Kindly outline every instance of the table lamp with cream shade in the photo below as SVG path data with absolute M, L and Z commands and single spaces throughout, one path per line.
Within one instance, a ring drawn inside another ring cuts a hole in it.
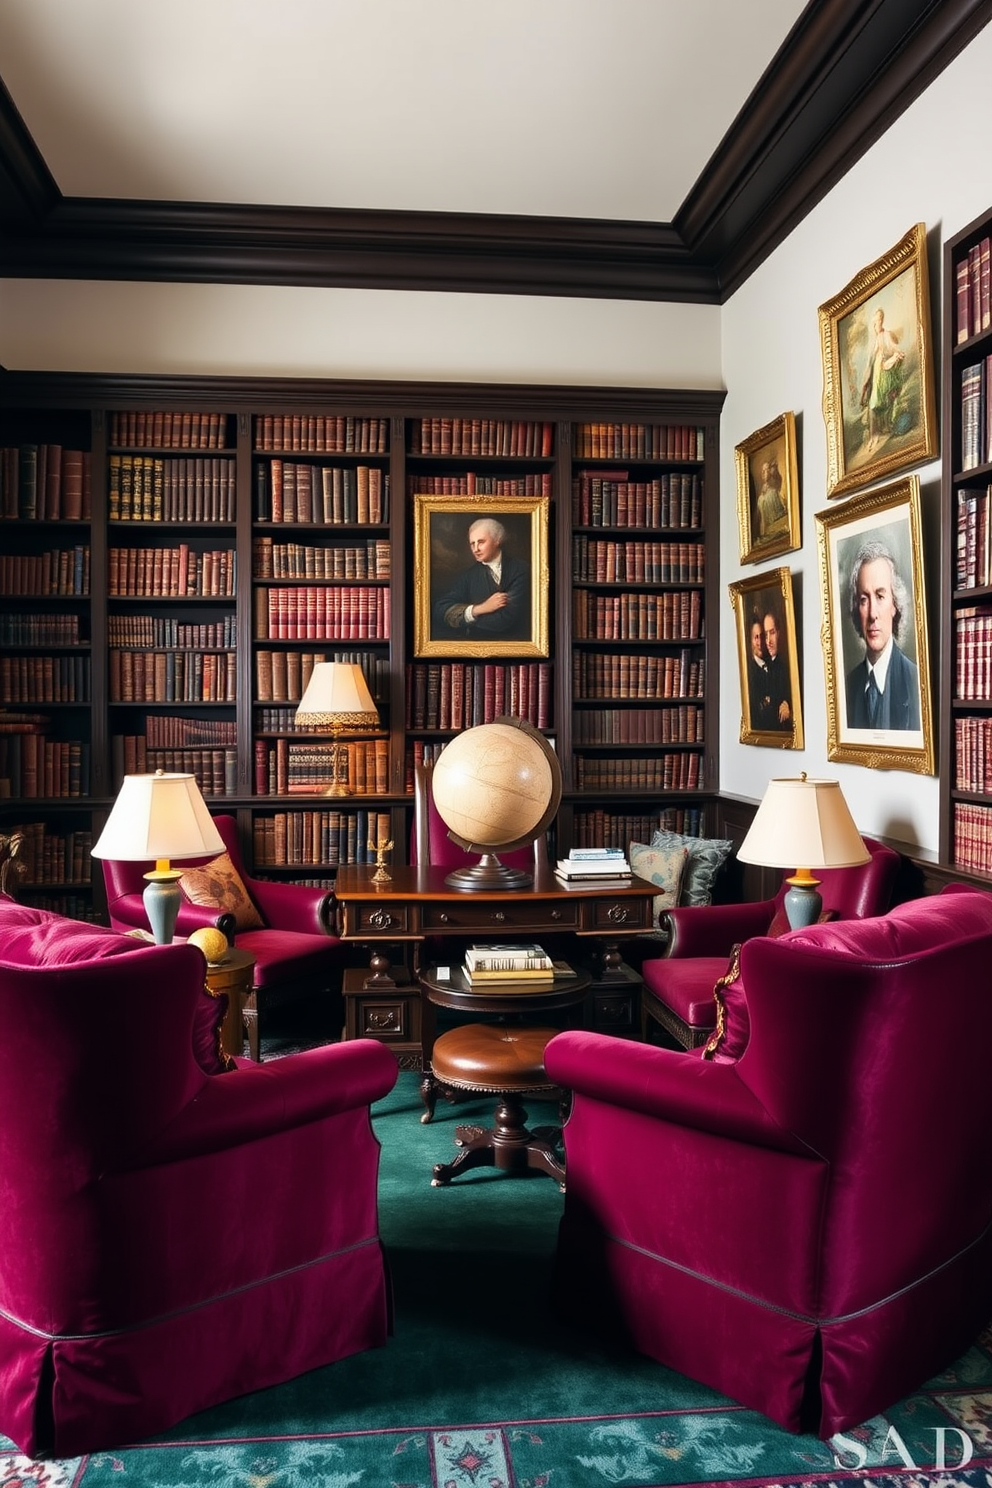
M 92 849 L 92 857 L 128 861 L 155 860 L 156 867 L 144 875 L 147 883 L 142 898 L 156 944 L 171 944 L 182 897 L 178 884 L 182 871 L 171 867 L 172 860 L 208 857 L 225 852 L 225 846 L 192 774 L 159 772 L 126 776 L 102 833 Z
M 783 901 L 790 927 L 797 930 L 816 922 L 823 902 L 818 891 L 820 882 L 810 870 L 848 867 L 867 863 L 870 856 L 851 816 L 837 780 L 809 778 L 804 772 L 799 778 L 772 778 L 737 855 L 741 861 L 771 867 L 795 870 L 787 880 L 790 886 Z
M 331 735 L 331 782 L 325 793 L 330 796 L 345 796 L 351 794 L 346 769 L 344 782 L 340 778 L 341 735 L 345 730 L 374 729 L 379 726 L 379 716 L 360 665 L 354 663 L 320 662 L 314 665 L 295 716 L 296 725 L 312 729 L 327 730 Z

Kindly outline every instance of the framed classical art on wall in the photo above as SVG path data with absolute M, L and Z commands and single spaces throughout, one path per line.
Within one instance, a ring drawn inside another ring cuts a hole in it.
M 861 271 L 836 297 L 819 307 L 828 467 L 827 496 L 837 497 L 932 458 L 937 454 L 936 419 L 925 224 L 916 224 L 890 251 Z
M 828 757 L 881 769 L 898 769 L 933 775 L 934 763 L 928 644 L 922 553 L 919 479 L 914 475 L 815 514 L 823 596 L 823 624 L 821 634 L 825 663 Z
M 791 570 L 781 567 L 727 586 L 736 621 L 741 703 L 741 743 L 786 749 L 802 749 L 804 744 L 798 658 L 799 642 L 794 606 Z
M 441 656 L 491 657 L 548 655 L 549 574 L 548 551 L 549 498 L 459 497 L 418 494 L 414 495 L 414 609 L 415 653 L 418 657 Z
M 757 431 L 735 448 L 738 516 L 741 563 L 758 562 L 799 548 L 801 541 L 795 416 L 790 410 Z

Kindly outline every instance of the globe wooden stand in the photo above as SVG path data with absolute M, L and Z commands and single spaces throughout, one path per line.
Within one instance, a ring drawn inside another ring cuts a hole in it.
M 446 876 L 445 883 L 451 887 L 470 891 L 487 890 L 514 890 L 530 887 L 533 883 L 533 875 L 521 869 L 503 865 L 494 853 L 484 852 L 481 857 L 479 863 L 457 869 Z

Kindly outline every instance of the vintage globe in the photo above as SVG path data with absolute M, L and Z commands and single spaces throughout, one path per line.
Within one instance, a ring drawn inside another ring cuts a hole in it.
M 547 829 L 558 808 L 561 795 L 561 773 L 556 753 L 541 733 L 523 720 L 504 718 L 463 731 L 446 746 L 433 766 L 432 787 L 435 806 L 454 840 L 468 850 L 483 854 L 480 864 L 450 874 L 446 882 L 465 888 L 518 887 L 531 882 L 531 875 L 500 865 L 496 852 L 521 847 L 533 841 Z

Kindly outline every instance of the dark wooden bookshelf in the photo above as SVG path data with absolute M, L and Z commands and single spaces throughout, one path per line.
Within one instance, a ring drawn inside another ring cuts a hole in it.
M 559 753 L 565 781 L 555 851 L 566 852 L 595 819 L 626 838 L 655 824 L 715 826 L 718 791 L 718 433 L 723 394 L 715 392 L 194 378 L 146 379 L 0 375 L 0 446 L 58 442 L 87 450 L 91 466 L 90 521 L 2 519 L 3 549 L 31 552 L 88 544 L 89 594 L 50 600 L 0 591 L 0 622 L 25 611 L 75 614 L 90 675 L 86 702 L 29 706 L 51 718 L 50 736 L 60 741 L 85 734 L 89 772 L 86 792 L 67 798 L 0 799 L 0 824 L 31 823 L 33 832 L 98 834 L 118 789 L 126 740 L 146 737 L 146 758 L 153 768 L 168 746 L 183 769 L 197 748 L 215 751 L 204 779 L 224 782 L 224 791 L 205 790 L 211 808 L 236 814 L 247 861 L 267 876 L 331 881 L 341 852 L 301 848 L 318 812 L 340 812 L 349 853 L 366 856 L 361 834 L 388 825 L 397 862 L 405 857 L 411 829 L 413 753 L 438 748 L 458 730 L 437 717 L 414 724 L 407 689 L 416 668 L 490 665 L 504 670 L 508 703 L 512 668 L 542 669 L 542 724 Z M 414 657 L 414 493 L 439 490 L 456 476 L 485 491 L 491 481 L 523 483 L 549 500 L 549 656 Z M 381 726 L 348 742 L 381 751 L 377 792 L 342 798 L 256 788 L 256 763 L 279 759 L 285 772 L 289 751 L 327 744 L 328 736 L 295 729 L 303 654 L 362 660 L 379 710 Z M 626 468 L 630 482 L 691 480 L 699 505 L 692 525 L 644 516 L 606 526 L 573 520 L 573 481 L 583 469 Z M 341 602 L 360 591 L 385 597 L 377 635 L 266 636 L 260 618 L 276 590 L 313 590 Z M 235 556 L 230 589 L 220 593 L 109 593 L 112 550 L 147 550 L 151 567 L 181 546 L 189 556 L 226 550 Z M 692 594 L 700 634 L 669 639 L 574 635 L 573 592 L 614 595 L 654 606 Z M 662 579 L 575 579 L 574 538 L 623 546 L 690 543 L 701 572 Z M 626 665 L 698 662 L 698 689 L 689 696 L 610 696 L 611 685 L 574 693 L 572 655 L 627 657 Z M 165 479 L 161 462 L 217 461 L 235 507 L 194 505 L 191 486 L 171 510 L 153 489 L 128 518 L 121 512 L 121 459 L 145 482 Z M 334 471 L 379 483 L 376 500 L 359 511 L 312 507 L 304 520 L 273 520 L 270 506 L 273 462 L 302 469 L 301 488 L 333 494 Z M 572 442 L 582 425 L 692 429 L 698 449 L 625 455 L 576 455 Z M 192 667 L 199 679 L 213 658 L 235 671 L 223 694 L 123 696 L 120 668 L 138 653 L 169 689 Z M 291 562 L 290 547 L 331 568 L 337 550 L 388 544 L 388 576 L 277 574 L 262 568 L 260 540 L 272 540 L 266 561 Z M 98 871 L 87 902 L 85 877 L 26 887 L 23 894 L 100 916 L 104 896 Z M 634 782 L 634 763 L 652 770 L 663 756 L 694 759 L 695 788 L 642 790 Z M 287 428 L 289 443 L 333 419 L 376 438 L 348 435 L 348 446 L 273 448 L 266 430 Z M 213 430 L 211 446 L 166 443 L 160 431 L 196 414 Z M 677 715 L 680 704 L 698 711 L 694 738 L 675 738 L 661 714 Z M 260 671 L 274 662 L 294 678 L 273 697 L 260 690 Z M 59 650 L 50 644 L 6 643 L 0 630 L 0 659 Z M 474 426 L 485 424 L 501 437 L 495 453 L 471 444 Z M 446 440 L 460 421 L 470 452 L 448 452 Z M 536 444 L 502 437 L 526 426 L 540 429 Z M 0 710 L 28 712 L 28 705 L 0 697 Z M 423 444 L 427 428 L 444 429 L 443 442 Z M 627 739 L 630 726 L 649 730 L 650 742 Z M 206 643 L 188 644 L 194 627 L 205 627 Z M 588 738 L 599 727 L 626 737 Z M 631 772 L 618 789 L 609 771 Z M 161 744 L 170 726 L 177 729 L 175 743 Z M 187 627 L 177 641 L 167 627 Z M 579 775 L 597 782 L 580 789 Z

